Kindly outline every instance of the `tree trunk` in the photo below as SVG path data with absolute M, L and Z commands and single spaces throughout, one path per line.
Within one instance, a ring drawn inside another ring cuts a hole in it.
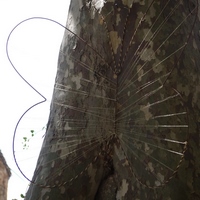
M 7 164 L 5 159 L 0 149 L 0 199 L 3 200 L 7 200 L 7 193 L 8 185 L 8 181 L 11 175 L 10 169 Z
M 198 0 L 139 1 L 117 0 L 113 1 L 93 0 L 73 0 L 70 7 L 67 25 L 60 51 L 58 63 L 58 68 L 47 131 L 35 171 L 33 181 L 26 195 L 26 199 L 117 199 L 200 199 L 200 193 L 199 189 L 200 181 L 198 177 L 200 173 L 199 153 L 199 115 L 200 105 L 197 100 L 200 96 L 199 75 L 199 28 Z

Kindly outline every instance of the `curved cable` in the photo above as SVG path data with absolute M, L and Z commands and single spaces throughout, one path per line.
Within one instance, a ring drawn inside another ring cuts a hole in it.
M 15 163 L 18 169 L 25 179 L 34 184 L 34 182 L 27 177 L 21 169 L 17 161 L 15 153 L 15 140 L 16 134 L 19 124 L 26 113 L 30 110 L 38 105 L 43 103 L 47 101 L 46 97 L 43 95 L 34 87 L 22 76 L 13 63 L 10 57 L 9 52 L 9 43 L 11 36 L 16 29 L 18 27 L 22 24 L 28 21 L 33 20 L 39 19 L 40 20 L 46 20 L 54 23 L 57 24 L 65 29 L 74 35 L 79 39 L 81 39 L 84 43 L 85 41 L 79 37 L 74 33 L 70 30 L 60 23 L 52 19 L 43 17 L 30 17 L 32 18 L 28 18 L 24 20 L 23 20 L 16 25 L 14 27 L 10 32 L 7 39 L 6 46 L 6 54 L 9 61 L 11 65 L 15 71 L 26 84 L 30 87 L 41 97 L 42 97 L 42 100 L 29 107 L 21 116 L 18 121 L 15 127 L 14 132 L 12 144 L 12 149 L 14 160 Z

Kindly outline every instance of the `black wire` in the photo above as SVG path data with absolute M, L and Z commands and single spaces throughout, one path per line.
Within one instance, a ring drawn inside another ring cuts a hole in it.
M 18 169 L 25 179 L 26 179 L 30 182 L 34 184 L 36 184 L 31 180 L 23 173 L 23 172 L 18 164 L 15 153 L 15 140 L 16 134 L 19 124 L 26 113 L 30 110 L 38 105 L 43 103 L 47 101 L 46 97 L 44 96 L 35 88 L 23 77 L 14 65 L 9 55 L 9 43 L 11 36 L 17 27 L 18 27 L 22 24 L 28 21 L 33 20 L 39 19 L 40 20 L 46 20 L 55 23 L 59 25 L 74 35 L 78 38 L 85 42 L 84 40 L 78 37 L 78 36 L 63 25 L 60 23 L 52 19 L 43 17 L 30 17 L 32 18 L 28 18 L 20 22 L 15 26 L 14 27 L 10 32 L 7 39 L 6 46 L 6 54 L 8 59 L 10 63 L 13 68 L 23 81 L 35 91 L 38 95 L 42 97 L 43 100 L 38 102 L 30 107 L 22 114 L 17 123 L 15 127 L 14 132 L 12 144 L 12 150 L 15 163 Z
M 47 101 L 46 97 L 45 97 L 35 88 L 21 75 L 14 65 L 9 55 L 9 50 L 8 45 L 9 47 L 9 41 L 13 32 L 14 32 L 17 27 L 26 22 L 32 20 L 44 20 L 52 22 L 62 27 L 70 33 L 72 34 L 78 39 L 89 46 L 91 49 L 101 57 L 99 53 L 83 39 L 69 29 L 68 28 L 57 21 L 49 18 L 43 17 L 32 17 L 21 21 L 11 30 L 8 36 L 6 44 L 6 54 L 9 61 L 13 68 L 16 72 L 22 79 L 25 83 L 29 85 L 38 95 L 42 97 L 43 100 L 33 105 L 26 110 L 21 116 L 18 121 L 14 130 L 14 132 L 12 146 L 14 160 L 17 167 L 21 173 L 24 177 L 26 179 L 30 182 L 34 184 L 36 184 L 36 183 L 28 178 L 23 172 L 17 162 L 16 156 L 15 153 L 15 139 L 18 126 L 25 114 L 30 110 L 36 106 L 43 103 Z M 41 186 L 45 187 L 44 185 Z

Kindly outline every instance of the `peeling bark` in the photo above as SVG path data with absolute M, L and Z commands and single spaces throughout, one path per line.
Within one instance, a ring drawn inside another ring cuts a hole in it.
M 31 184 L 25 199 L 148 199 L 200 199 L 200 193 L 198 188 L 200 184 L 199 141 L 199 115 L 200 105 L 198 100 L 200 96 L 199 75 L 199 49 L 200 43 L 199 38 L 200 16 L 197 17 L 198 1 L 175 0 L 163 1 L 93 0 L 89 1 L 73 0 L 70 7 L 67 26 L 74 34 L 66 30 L 61 46 L 58 63 L 58 68 L 47 131 L 38 161 L 33 180 L 36 184 Z

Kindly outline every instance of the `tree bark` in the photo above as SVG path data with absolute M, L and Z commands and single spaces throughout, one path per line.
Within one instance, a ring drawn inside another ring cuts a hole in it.
M 10 169 L 7 164 L 5 159 L 0 149 L 0 199 L 3 200 L 7 200 L 7 193 L 8 185 L 8 181 L 11 175 Z
M 47 130 L 32 182 L 25 198 L 33 200 L 41 199 L 126 199 L 200 199 L 200 178 L 199 126 L 200 120 L 199 115 L 200 105 L 198 100 L 200 96 L 199 75 L 199 48 L 200 44 L 199 37 L 200 18 L 198 14 L 198 1 L 175 0 L 163 1 L 133 1 L 117 0 L 113 1 L 93 0 L 88 1 L 80 0 L 72 0 L 68 17 L 67 26 L 59 53 L 58 67 Z

